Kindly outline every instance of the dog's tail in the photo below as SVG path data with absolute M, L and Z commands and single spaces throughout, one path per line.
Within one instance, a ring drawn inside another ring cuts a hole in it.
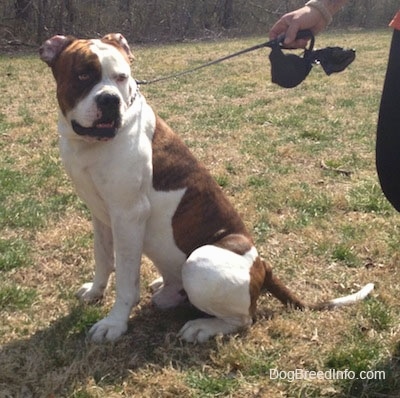
M 356 293 L 327 301 L 309 305 L 305 303 L 286 287 L 280 279 L 274 275 L 270 266 L 264 262 L 266 273 L 264 281 L 263 288 L 270 292 L 275 297 L 280 301 L 287 306 L 299 309 L 325 310 L 355 303 L 364 299 L 371 293 L 374 288 L 374 283 L 369 283 L 366 285 Z

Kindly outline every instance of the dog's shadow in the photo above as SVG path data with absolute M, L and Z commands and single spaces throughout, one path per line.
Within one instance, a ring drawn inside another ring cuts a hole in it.
M 67 316 L 58 319 L 48 326 L 28 338 L 15 340 L 0 347 L 0 398 L 19 397 L 55 397 L 86 396 L 85 391 L 92 388 L 115 389 L 127 382 L 133 385 L 144 383 L 143 374 L 150 376 L 165 369 L 181 372 L 196 369 L 200 371 L 207 365 L 213 366 L 213 355 L 220 346 L 220 340 L 211 339 L 207 344 L 195 345 L 184 343 L 178 339 L 177 333 L 182 325 L 187 321 L 204 315 L 189 305 L 162 312 L 147 303 L 133 311 L 127 333 L 115 343 L 93 344 L 88 341 L 87 336 L 89 325 L 87 321 L 88 307 L 78 304 L 72 308 Z M 374 396 L 374 392 L 383 393 L 400 392 L 400 342 L 393 353 L 371 370 L 383 370 L 386 376 L 384 380 L 379 380 L 365 384 L 365 380 L 353 380 L 344 388 L 351 390 L 351 397 Z
M 86 385 L 115 385 L 122 384 L 124 380 L 145 368 L 151 367 L 161 369 L 165 367 L 180 369 L 187 369 L 196 366 L 200 367 L 209 360 L 210 352 L 215 349 L 216 341 L 212 340 L 204 345 L 199 346 L 183 343 L 176 334 L 185 322 L 203 315 L 199 311 L 188 305 L 166 311 L 160 311 L 148 303 L 135 310 L 131 317 L 127 333 L 115 343 L 94 344 L 87 340 L 87 325 L 83 325 L 88 308 L 80 304 L 73 307 L 68 315 L 57 320 L 46 328 L 38 331 L 29 338 L 13 341 L 0 347 L 0 398 L 26 396 L 30 397 L 69 396 L 79 389 L 84 389 Z

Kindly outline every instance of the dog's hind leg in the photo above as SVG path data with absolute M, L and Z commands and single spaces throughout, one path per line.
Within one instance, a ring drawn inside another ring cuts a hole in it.
M 173 308 L 188 301 L 187 296 L 183 288 L 181 281 L 166 281 L 162 278 L 158 278 L 149 286 L 153 291 L 152 301 L 154 305 L 161 309 L 166 309 Z
M 76 294 L 77 297 L 84 302 L 91 303 L 98 301 L 102 298 L 108 283 L 109 277 L 114 268 L 114 259 L 113 240 L 111 228 L 109 227 L 93 216 L 94 238 L 95 271 L 93 282 L 83 284 Z
M 251 306 L 252 302 L 250 292 L 250 271 L 253 264 L 258 255 L 255 248 L 251 247 L 248 252 L 242 255 L 222 247 L 211 245 L 206 245 L 195 250 L 189 257 L 182 269 L 183 286 L 191 303 L 200 310 L 215 318 L 203 318 L 187 322 L 178 334 L 181 338 L 189 342 L 203 342 L 215 335 L 232 333 L 242 328 L 252 325 Z
M 162 276 L 153 281 L 149 286 L 153 294 L 152 299 L 152 303 L 160 309 L 167 309 L 176 307 L 186 302 L 187 302 L 187 296 L 183 288 L 182 281 L 181 268 L 187 257 L 183 253 L 178 255 L 172 256 L 170 252 L 171 258 L 166 259 L 154 258 L 152 260 Z

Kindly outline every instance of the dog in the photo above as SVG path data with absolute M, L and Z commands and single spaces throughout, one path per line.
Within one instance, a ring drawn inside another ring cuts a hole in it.
M 164 309 L 175 307 L 187 301 L 210 316 L 188 321 L 179 332 L 180 339 L 189 342 L 203 342 L 218 334 L 228 334 L 250 326 L 255 315 L 257 299 L 262 289 L 266 289 L 283 303 L 298 308 L 308 307 L 272 273 L 270 265 L 260 258 L 251 236 L 240 217 L 204 166 L 200 164 L 181 140 L 147 103 L 131 75 L 130 64 L 133 56 L 127 41 L 121 34 L 109 34 L 100 39 L 78 39 L 74 37 L 57 35 L 46 41 L 40 49 L 40 58 L 51 67 L 56 82 L 59 111 L 58 131 L 62 162 L 79 195 L 86 203 L 91 211 L 94 234 L 95 273 L 93 282 L 84 284 L 76 294 L 85 302 L 95 302 L 103 297 L 111 272 L 116 272 L 116 299 L 108 315 L 90 328 L 89 335 L 94 342 L 114 341 L 126 332 L 131 309 L 139 302 L 141 257 L 144 252 L 153 262 L 162 276 L 151 285 L 153 291 L 152 302 L 158 307 Z M 309 307 L 318 309 L 335 307 L 360 300 L 367 296 L 374 287 L 371 283 L 355 294 Z

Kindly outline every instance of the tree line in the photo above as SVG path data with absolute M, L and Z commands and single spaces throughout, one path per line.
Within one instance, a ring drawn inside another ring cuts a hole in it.
M 9 43 L 24 43 L 37 44 L 53 34 L 70 34 L 81 37 L 92 37 L 115 31 L 123 33 L 130 41 L 141 42 L 168 41 L 201 38 L 213 38 L 223 36 L 238 36 L 256 34 L 265 34 L 279 16 L 302 5 L 305 1 L 285 0 L 77 0 L 1 0 L 0 5 L 0 36 Z M 351 27 L 372 28 L 385 27 L 399 7 L 398 0 L 353 0 L 335 17 L 333 25 L 340 28 Z

